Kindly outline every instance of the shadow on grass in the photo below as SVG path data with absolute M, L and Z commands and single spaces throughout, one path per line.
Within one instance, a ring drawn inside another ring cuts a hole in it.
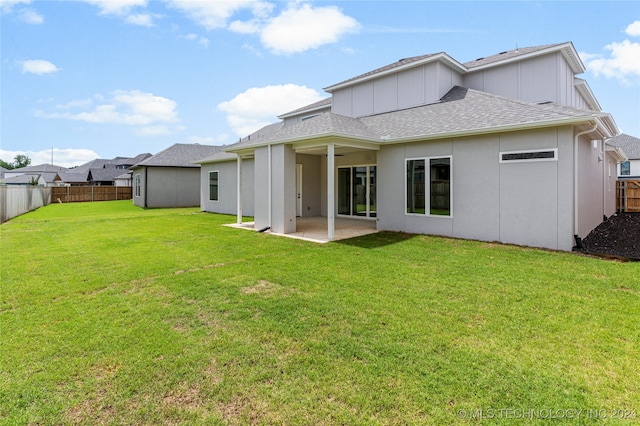
M 368 249 L 377 248 L 403 242 L 417 237 L 419 235 L 406 233 L 387 231 L 382 231 L 377 233 L 336 241 L 333 243 L 338 244 L 352 246 Z

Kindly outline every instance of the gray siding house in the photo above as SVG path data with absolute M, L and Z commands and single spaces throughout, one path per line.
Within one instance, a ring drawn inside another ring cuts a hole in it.
M 176 144 L 137 164 L 132 167 L 133 189 L 133 203 L 137 206 L 145 208 L 176 207 L 194 207 L 200 205 L 200 166 L 193 163 L 195 160 L 209 156 L 219 151 L 221 147 L 196 144 Z
M 224 153 L 201 159 L 202 211 L 235 213 L 240 224 L 244 215 L 254 215 L 256 229 L 270 228 L 273 233 L 296 233 L 296 217 L 326 216 L 328 240 L 334 239 L 336 218 L 345 217 L 372 221 L 378 229 L 493 241 L 562 250 L 569 250 L 615 209 L 615 176 L 607 175 L 607 167 L 622 160 L 619 150 L 607 149 L 604 141 L 620 133 L 610 114 L 603 112 L 585 80 L 575 77 L 586 70 L 571 42 L 508 51 L 462 64 L 445 53 L 407 58 L 325 88 L 332 97 L 278 117 L 282 120 L 224 148 Z

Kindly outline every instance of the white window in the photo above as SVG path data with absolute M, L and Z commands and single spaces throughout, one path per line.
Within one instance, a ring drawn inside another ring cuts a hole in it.
M 451 171 L 452 157 L 425 157 L 425 158 L 406 159 L 406 214 L 417 215 L 444 216 L 451 216 L 452 211 L 451 206 Z

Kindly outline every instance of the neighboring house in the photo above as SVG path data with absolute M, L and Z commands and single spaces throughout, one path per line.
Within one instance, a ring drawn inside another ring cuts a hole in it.
M 115 186 L 124 187 L 132 187 L 132 173 L 133 172 L 129 171 L 128 172 L 118 175 L 114 180 L 114 184 Z
M 607 144 L 622 149 L 626 155 L 627 159 L 619 164 L 617 168 L 617 175 L 619 179 L 640 179 L 640 139 L 623 133 L 607 140 Z
M 64 183 L 71 186 L 88 185 L 100 186 L 105 185 L 109 186 L 118 185 L 122 186 L 123 182 L 127 182 L 121 179 L 116 183 L 116 178 L 127 172 L 132 166 L 152 156 L 148 153 L 140 154 L 135 157 L 117 157 L 113 159 L 97 159 L 93 160 L 69 170 L 61 174 L 61 178 Z
M 603 112 L 585 80 L 575 77 L 586 70 L 571 42 L 512 50 L 461 64 L 446 53 L 407 58 L 326 88 L 330 98 L 280 116 L 281 120 L 224 149 L 225 153 L 201 158 L 202 210 L 236 214 L 241 224 L 243 214 L 253 214 L 255 230 L 270 227 L 273 233 L 296 233 L 296 216 L 327 216 L 327 239 L 334 238 L 336 216 L 375 221 L 377 229 L 438 235 L 568 250 L 615 210 L 615 176 L 607 176 L 605 165 L 625 160 L 619 150 L 605 149 L 604 141 L 620 133 L 611 115 Z
M 210 156 L 220 151 L 220 147 L 196 144 L 176 144 L 133 166 L 132 170 L 133 178 L 133 201 L 135 205 L 145 208 L 166 207 L 185 207 L 198 206 L 200 202 L 200 165 L 194 164 L 196 160 Z
M 57 186 L 61 180 L 57 172 L 32 172 L 30 173 L 26 173 L 16 176 L 11 177 L 4 180 L 4 185 L 27 185 L 50 186 Z
M 61 182 L 60 175 L 68 170 L 64 167 L 46 164 L 41 164 L 39 165 L 29 166 L 17 169 L 7 170 L 4 173 L 5 176 L 4 183 L 8 185 L 26 185 L 33 184 L 34 180 L 39 186 L 58 186 Z
M 0 184 L 2 184 L 4 180 L 4 173 L 8 171 L 10 171 L 9 170 L 3 167 L 0 167 Z

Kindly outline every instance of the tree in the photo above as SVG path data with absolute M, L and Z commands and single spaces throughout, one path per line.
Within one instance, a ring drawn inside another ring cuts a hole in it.
M 1 159 L 0 160 L 0 167 L 4 168 L 8 170 L 10 170 L 14 168 L 12 163 L 9 163 Z
M 13 166 L 14 164 L 14 168 L 21 168 L 29 166 L 31 164 L 31 160 L 28 156 L 21 154 L 19 154 L 15 156 Z

